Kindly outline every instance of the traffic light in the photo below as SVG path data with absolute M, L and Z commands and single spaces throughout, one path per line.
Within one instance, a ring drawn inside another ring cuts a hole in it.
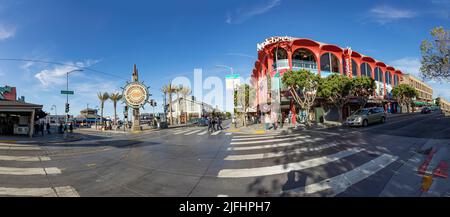
M 70 110 L 70 106 L 69 103 L 66 103 L 65 106 L 65 111 L 67 114 Z

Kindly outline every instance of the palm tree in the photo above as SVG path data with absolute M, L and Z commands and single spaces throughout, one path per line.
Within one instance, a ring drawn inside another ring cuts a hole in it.
M 101 107 L 101 120 L 102 126 L 104 126 L 103 119 L 103 115 L 104 105 L 105 101 L 109 99 L 109 94 L 107 92 L 101 93 L 103 92 L 99 92 L 98 94 L 98 98 L 100 101 L 101 105 L 100 109 Z
M 177 96 L 177 104 L 178 102 L 177 109 L 179 114 L 177 118 L 177 123 L 180 124 L 181 124 L 181 111 L 180 106 L 181 108 L 180 103 L 180 94 L 183 87 L 182 85 L 178 85 L 180 86 L 175 86 L 175 90 L 174 91 Z
M 169 99 L 168 105 L 169 107 L 169 114 L 170 112 L 169 121 L 172 126 L 173 125 L 173 121 L 172 106 L 172 94 L 176 91 L 177 87 L 171 84 L 169 84 L 164 86 L 163 87 L 161 90 L 164 94 L 166 98 L 166 95 L 168 95 Z
M 117 107 L 117 102 L 122 99 L 123 95 L 122 95 L 119 93 L 111 93 L 109 96 L 109 98 L 112 102 L 113 100 L 114 112 L 114 125 L 117 126 L 117 115 L 116 111 Z
M 186 120 L 186 122 L 188 118 L 188 114 L 187 110 L 188 112 L 187 103 L 187 97 L 190 93 L 191 95 L 191 89 L 188 87 L 182 87 L 180 91 L 180 92 L 182 95 L 184 99 L 185 104 Z

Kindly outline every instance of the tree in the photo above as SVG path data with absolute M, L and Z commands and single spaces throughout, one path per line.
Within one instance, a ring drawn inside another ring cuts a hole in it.
M 124 96 L 119 93 L 111 93 L 109 96 L 109 98 L 112 102 L 113 100 L 114 112 L 114 125 L 117 125 L 117 112 L 116 114 L 117 108 L 117 102 L 123 98 L 123 97 Z
M 392 92 L 393 96 L 397 101 L 400 105 L 406 105 L 408 114 L 410 111 L 410 105 L 412 105 L 413 101 L 414 98 L 417 97 L 418 94 L 416 89 L 407 84 L 401 84 L 393 88 Z
M 188 112 L 187 101 L 187 97 L 190 93 L 191 95 L 191 89 L 188 87 L 181 87 L 180 92 L 182 96 L 182 97 L 184 100 L 184 104 L 185 104 L 184 106 L 186 114 L 186 120 L 187 122 L 188 115 L 187 110 Z
M 175 92 L 177 88 L 177 87 L 171 84 L 167 84 L 169 85 L 166 85 L 160 90 L 166 95 L 164 96 L 168 95 L 169 99 L 168 105 L 169 109 L 169 122 L 172 126 L 173 124 L 173 116 L 172 111 L 173 113 L 172 104 L 172 96 Z M 166 106 L 165 104 L 164 106 Z
M 362 102 L 361 107 L 362 108 L 364 108 L 370 96 L 372 96 L 374 91 L 376 88 L 375 80 L 373 78 L 365 76 L 360 76 L 362 77 L 357 77 L 353 79 L 352 84 L 351 91 L 351 95 L 358 97 Z
M 101 120 L 102 126 L 104 125 L 103 120 L 103 119 L 104 104 L 109 98 L 109 94 L 106 92 L 103 93 L 101 92 L 98 93 L 98 99 L 100 100 L 101 108 L 100 106 L 101 110 Z
M 440 106 L 441 98 L 439 97 L 438 96 L 435 100 L 435 106 L 439 106 L 438 107 Z
M 352 91 L 353 83 L 352 79 L 344 75 L 334 74 L 322 79 L 320 86 L 318 95 L 326 99 L 331 103 L 335 105 L 338 109 L 339 118 L 339 122 L 343 122 L 342 112 L 343 108 L 349 101 L 349 97 Z M 366 92 L 363 90 L 358 88 L 359 91 Z
M 241 109 L 239 113 L 239 109 L 235 109 L 239 114 L 243 115 L 243 120 L 244 126 L 246 126 L 247 114 L 251 104 L 251 99 L 254 99 L 255 94 L 255 90 L 251 86 L 247 84 L 242 84 L 244 85 L 241 85 L 236 88 L 235 101 L 238 108 L 242 108 Z
M 420 70 L 422 74 L 423 78 L 433 79 L 438 81 L 445 80 L 450 81 L 450 66 L 449 62 L 450 56 L 450 31 L 446 30 L 442 27 L 437 27 L 431 30 L 432 42 L 426 40 L 422 41 L 420 49 L 421 49 L 422 58 L 421 61 L 422 66 L 421 66 Z
M 308 115 L 311 109 L 314 104 L 321 79 L 320 76 L 307 70 L 301 69 L 302 70 L 296 71 L 290 70 L 284 73 L 282 79 L 283 84 L 288 88 L 295 101 L 302 109 L 306 110 L 306 114 Z M 309 125 L 309 118 L 306 118 L 306 124 Z

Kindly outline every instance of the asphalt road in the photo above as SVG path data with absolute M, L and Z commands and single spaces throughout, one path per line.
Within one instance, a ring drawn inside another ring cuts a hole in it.
M 110 137 L 90 136 L 85 140 L 68 144 L 52 144 L 30 145 L 0 144 L 0 195 L 5 196 L 180 196 L 250 196 L 377 196 L 384 195 L 397 196 L 391 188 L 394 175 L 422 148 L 431 141 L 437 141 L 446 145 L 450 145 L 450 118 L 445 118 L 438 114 L 422 115 L 418 114 L 388 119 L 386 124 L 373 125 L 366 128 L 338 128 L 326 130 L 300 131 L 285 135 L 276 135 L 274 131 L 264 135 L 249 135 L 221 132 L 212 134 L 207 132 L 205 127 L 193 127 L 150 132 L 133 135 L 118 134 Z

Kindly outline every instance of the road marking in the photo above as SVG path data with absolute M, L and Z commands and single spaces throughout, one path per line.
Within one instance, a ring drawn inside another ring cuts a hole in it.
M 267 133 L 263 135 L 248 134 L 244 135 L 239 135 L 233 137 L 235 138 L 256 138 L 264 136 L 278 136 L 282 134 L 279 133 L 275 133 L 267 134 Z
M 258 141 L 251 141 L 235 142 L 231 142 L 230 145 L 238 145 L 251 144 L 266 143 L 275 142 L 279 142 L 291 140 L 296 139 L 305 139 L 309 137 L 310 136 L 298 136 L 296 137 L 282 138 L 266 140 Z
M 290 134 L 292 135 L 287 135 L 271 136 L 263 136 L 248 138 L 233 138 L 232 141 L 250 141 L 264 139 L 271 139 L 282 138 L 295 137 L 300 135 L 298 134 Z
M 297 171 L 315 167 L 330 163 L 355 154 L 360 152 L 365 149 L 353 148 L 330 155 L 312 159 L 300 162 L 264 167 L 255 168 L 237 169 L 224 169 L 219 172 L 218 177 L 223 178 L 232 178 L 255 177 L 282 174 L 287 173 L 291 171 Z
M 0 150 L 11 150 L 24 151 L 39 150 L 43 150 L 39 147 L 33 146 L 22 147 L 24 146 L 0 146 Z
M 211 134 L 212 135 L 214 136 L 220 134 L 222 131 L 217 131 Z
M 176 135 L 189 132 L 190 131 L 192 130 L 190 129 L 188 130 L 183 130 L 172 134 Z
M 201 131 L 203 130 L 195 130 L 188 133 L 183 134 L 185 135 L 189 135 L 200 132 Z
M 309 132 L 318 133 L 332 135 L 337 136 L 342 134 L 339 133 L 335 133 L 322 131 L 316 130 L 304 130 L 305 132 Z
M 323 181 L 298 188 L 286 191 L 284 193 L 296 194 L 301 195 L 306 194 L 310 194 L 326 190 L 332 190 L 333 194 L 329 196 L 335 196 L 343 192 L 351 186 L 369 177 L 394 162 L 398 159 L 398 157 L 386 154 L 381 155 L 381 156 L 350 171 Z
M 287 152 L 285 151 L 281 151 L 274 153 L 262 153 L 258 154 L 240 155 L 231 155 L 227 156 L 224 160 L 232 161 L 247 160 L 266 159 L 270 158 L 281 157 L 295 154 L 299 154 L 307 152 L 318 151 L 329 148 L 338 146 L 338 144 L 325 144 L 327 145 L 323 145 L 312 147 L 304 147 Z
M 0 174 L 3 175 L 47 175 L 60 174 L 61 172 L 61 170 L 55 167 L 45 168 L 23 168 L 5 167 L 0 167 Z
M 41 197 L 58 197 L 56 196 L 65 197 L 79 197 L 79 195 L 73 187 L 69 186 L 65 186 L 65 187 L 47 188 L 8 188 L 0 187 L 0 195 L 15 196 L 20 196 Z
M 32 162 L 47 161 L 52 160 L 48 157 L 38 156 L 35 157 L 31 156 L 8 156 L 0 155 L 0 161 L 19 161 Z
M 76 190 L 73 187 L 69 186 L 65 186 L 63 187 L 55 187 L 56 194 L 60 197 L 80 197 L 80 196 Z
M 218 195 L 216 196 L 218 197 L 230 197 L 227 195 L 220 194 Z
M 255 146 L 243 147 L 231 147 L 226 150 L 231 151 L 235 151 L 252 150 L 265 149 L 272 148 L 283 147 L 292 146 L 296 145 L 303 144 L 306 142 L 315 142 L 325 140 L 321 138 L 315 138 L 313 139 L 303 140 L 299 140 L 299 141 L 283 143 L 266 145 Z
M 225 134 L 225 135 L 229 136 L 233 134 L 229 132 Z
M 204 135 L 208 133 L 207 129 L 206 131 L 196 134 L 198 135 Z

